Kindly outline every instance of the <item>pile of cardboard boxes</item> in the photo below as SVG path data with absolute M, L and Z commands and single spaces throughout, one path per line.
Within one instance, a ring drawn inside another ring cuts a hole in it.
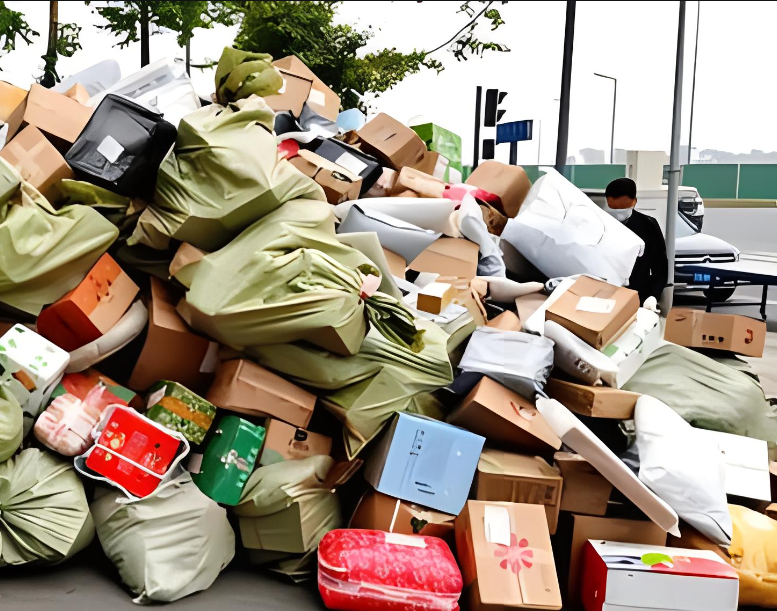
M 323 600 L 333 609 L 473 609 L 632 609 L 735 610 L 738 601 L 777 606 L 777 598 L 752 594 L 776 575 L 762 569 L 754 583 L 735 548 L 716 547 L 682 523 L 670 499 L 655 493 L 621 457 L 617 431 L 631 427 L 641 395 L 623 388 L 664 343 L 762 357 L 766 325 L 748 318 L 674 308 L 665 322 L 631 289 L 602 281 L 581 261 L 575 275 L 551 282 L 534 268 L 529 279 L 504 263 L 498 237 L 537 195 L 522 168 L 484 161 L 462 182 L 461 137 L 432 123 L 409 127 L 382 112 L 368 120 L 354 109 L 341 113 L 339 97 L 296 56 L 276 61 L 251 53 L 251 67 L 278 72 L 280 82 L 263 99 L 234 100 L 231 113 L 251 106 L 276 115 L 273 144 L 241 143 L 245 157 L 261 153 L 305 188 L 275 196 L 278 211 L 302 197 L 309 207 L 331 204 L 322 219 L 288 218 L 280 235 L 266 238 L 213 293 L 250 289 L 247 278 L 262 266 L 290 270 L 285 281 L 297 294 L 358 296 L 357 335 L 334 345 L 325 334 L 341 335 L 324 313 L 282 306 L 273 324 L 281 328 L 305 314 L 305 340 L 266 346 L 260 341 L 222 343 L 205 333 L 236 312 L 194 311 L 182 305 L 202 269 L 226 251 L 205 252 L 197 243 L 149 234 L 128 243 L 141 211 L 165 219 L 176 193 L 154 194 L 155 174 L 179 127 L 159 116 L 209 112 L 184 75 L 174 75 L 175 96 L 155 96 L 153 109 L 127 97 L 77 84 L 65 92 L 0 83 L 0 118 L 7 137 L 1 153 L 0 234 L 12 216 L 35 211 L 37 244 L 0 241 L 21 259 L 76 229 L 41 222 L 89 205 L 116 226 L 113 241 L 63 266 L 56 299 L 28 297 L 20 309 L 2 297 L 14 290 L 13 273 L 2 290 L 0 474 L 36 498 L 38 482 L 21 472 L 27 462 L 54 461 L 81 477 L 61 481 L 62 490 L 24 508 L 0 487 L 0 565 L 60 561 L 83 549 L 95 533 L 91 520 L 35 526 L 35 511 L 56 515 L 89 501 L 100 543 L 140 602 L 168 602 L 209 586 L 242 545 L 250 562 L 297 581 L 316 577 L 316 549 L 325 540 L 317 572 Z M 727 471 L 726 493 L 753 508 L 773 514 L 777 473 L 762 440 L 708 431 L 721 460 L 708 468 Z M 207 201 L 223 235 L 239 241 L 255 225 L 239 217 L 219 218 L 222 201 Z M 119 519 L 131 531 L 169 541 L 165 558 L 122 537 Z M 291 253 L 318 250 L 331 275 L 291 267 Z M 147 98 L 163 65 L 127 78 Z M 281 288 L 251 306 L 284 303 Z M 80 481 L 90 480 L 101 492 L 88 498 Z M 585 261 L 605 256 L 589 245 Z M 235 177 L 241 168 L 224 166 L 223 176 Z M 5 541 L 27 541 L 24 554 Z M 147 246 L 170 241 L 166 251 Z

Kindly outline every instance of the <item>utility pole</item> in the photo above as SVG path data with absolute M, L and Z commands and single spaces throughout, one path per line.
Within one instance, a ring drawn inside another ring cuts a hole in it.
M 576 1 L 566 1 L 566 13 L 564 47 L 559 114 L 556 160 L 556 171 L 563 172 L 563 168 L 566 164 L 567 155 L 569 124 L 569 112 L 571 89 L 571 81 Z
M 661 301 L 661 310 L 664 315 L 668 314 L 673 302 L 675 263 L 675 256 L 676 224 L 678 212 L 678 191 L 680 176 L 680 163 L 679 154 L 681 123 L 681 118 L 685 21 L 686 4 L 685 0 L 681 0 L 679 9 L 676 59 L 673 112 L 670 155 L 670 164 L 668 180 L 668 193 L 666 227 L 666 246 L 668 262 L 668 287 L 663 291 Z
M 481 110 L 482 90 L 482 86 L 476 86 L 476 93 L 475 117 L 474 138 L 474 145 L 473 164 L 472 166 L 473 170 L 477 168 L 479 164 L 480 146 L 481 146 L 480 139 Z
M 691 107 L 690 111 L 689 132 L 687 163 L 689 165 L 691 164 L 692 146 L 692 137 L 693 121 L 695 98 L 696 74 L 698 50 L 699 22 L 700 22 L 700 0 L 697 0 L 697 11 L 696 34 L 693 71 Z
M 615 120 L 616 112 L 617 90 L 617 78 L 598 73 L 594 73 L 594 75 L 603 78 L 608 79 L 613 81 L 613 100 L 612 119 L 611 136 L 610 159 L 610 164 L 614 164 L 614 138 Z

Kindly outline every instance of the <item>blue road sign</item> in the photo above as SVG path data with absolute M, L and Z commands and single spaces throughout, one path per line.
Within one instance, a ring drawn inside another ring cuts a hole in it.
M 525 120 L 499 124 L 497 126 L 496 144 L 511 142 L 527 141 L 532 139 L 533 124 L 533 120 Z

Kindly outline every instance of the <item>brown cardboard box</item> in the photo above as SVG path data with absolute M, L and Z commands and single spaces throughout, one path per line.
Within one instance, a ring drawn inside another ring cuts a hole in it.
M 392 190 L 393 193 L 400 193 L 406 190 L 410 190 L 423 197 L 434 198 L 442 198 L 445 190 L 445 183 L 429 174 L 411 167 L 404 167 L 398 174 Z
M 384 248 L 383 250 L 390 268 L 392 275 L 404 279 L 407 266 L 406 261 L 400 256 L 395 253 Z
M 683 346 L 693 348 L 704 348 L 729 351 L 752 357 L 763 357 L 766 333 L 766 322 L 739 315 L 721 314 L 681 308 L 673 308 L 667 317 L 664 340 Z
M 561 442 L 532 404 L 519 395 L 487 377 L 483 377 L 470 393 L 449 416 L 447 422 L 462 427 L 487 438 L 491 443 L 500 445 L 510 450 L 547 456 L 560 448 Z
M 270 108 L 277 113 L 289 111 L 296 117 L 300 116 L 303 106 L 307 100 L 312 88 L 312 79 L 306 77 L 280 68 L 278 71 L 281 75 L 283 80 L 283 84 L 278 94 L 266 96 L 263 98 Z
M 50 139 L 60 152 L 66 152 L 76 140 L 92 115 L 93 109 L 82 104 L 64 94 L 58 93 L 33 83 L 28 96 L 26 109 L 24 115 L 24 122 L 30 125 L 34 125 Z
M 416 169 L 431 176 L 434 172 L 440 157 L 439 153 L 427 150 L 420 161 L 413 166 Z
M 371 490 L 363 495 L 356 508 L 348 526 L 349 528 L 379 530 L 386 532 L 409 535 L 417 534 L 442 538 L 453 548 L 455 544 L 454 537 L 454 526 L 455 516 L 430 509 Z
M 303 149 L 299 151 L 298 155 L 290 159 L 290 163 L 304 174 L 314 179 L 323 189 L 329 203 L 336 204 L 359 198 L 362 182 L 360 177 L 314 153 Z
M 128 382 L 127 386 L 133 390 L 140 392 L 146 391 L 155 382 L 166 379 L 175 381 L 196 393 L 201 394 L 208 388 L 215 367 L 218 344 L 194 333 L 186 324 L 175 309 L 179 296 L 172 286 L 157 278 L 152 276 L 150 300 L 148 304 L 149 316 L 149 325 L 145 343 Z
M 602 386 L 592 386 L 551 378 L 547 382 L 545 389 L 550 397 L 557 400 L 573 412 L 586 416 L 621 420 L 632 419 L 639 394 L 614 388 Z
M 91 97 L 85 87 L 79 83 L 76 83 L 64 93 L 64 95 L 80 103 L 81 104 L 86 105 Z
M 384 113 L 380 113 L 358 131 L 362 150 L 377 157 L 383 165 L 387 165 L 399 171 L 406 166 L 413 167 L 422 162 L 427 151 L 425 144 L 415 132 L 411 129 Z
M 456 547 L 470 611 L 503 611 L 509 609 L 561 609 L 562 602 L 553 554 L 544 511 L 540 505 L 469 501 L 455 522 Z
M 269 416 L 285 421 L 297 427 L 304 428 L 308 426 L 316 403 L 316 396 L 254 363 L 244 359 L 237 359 L 223 362 L 217 367 L 214 381 L 206 396 L 207 400 L 220 408 L 248 415 Z
M 75 177 L 71 169 L 57 150 L 35 126 L 27 126 L 10 141 L 0 152 L 0 156 L 7 161 L 21 174 L 22 178 L 41 192 L 48 201 L 53 203 L 58 196 L 57 184 L 63 179 L 74 179 Z
M 298 460 L 317 455 L 330 455 L 332 447 L 332 439 L 328 437 L 299 428 L 277 419 L 267 418 L 265 422 L 266 434 L 258 463 L 263 466 L 291 460 Z
M 580 598 L 579 585 L 583 547 L 589 539 L 597 539 L 618 542 L 662 546 L 666 545 L 667 533 L 653 522 L 600 517 L 573 515 L 573 528 L 570 555 L 570 568 L 568 578 L 568 589 L 567 604 L 578 602 Z
M 521 322 L 517 315 L 510 311 L 505 311 L 488 322 L 486 326 L 506 331 L 521 331 Z
M 417 301 L 417 309 L 426 312 L 433 314 L 439 314 L 446 309 L 458 292 L 458 290 L 451 284 L 439 282 L 432 282 L 419 291 Z
M 0 81 L 0 122 L 8 124 L 8 132 L 6 138 L 6 142 L 10 141 L 18 131 L 22 123 L 24 114 L 26 107 L 27 91 L 4 81 Z
M 602 516 L 606 514 L 610 497 L 614 486 L 580 455 L 567 452 L 555 452 L 554 461 L 563 479 L 560 509 L 571 513 Z
M 526 322 L 544 303 L 548 298 L 548 296 L 542 293 L 532 293 L 518 297 L 515 301 L 518 315 L 521 321 Z
M 295 56 L 288 56 L 272 62 L 276 68 L 288 71 L 306 78 L 312 80 L 312 86 L 307 101 L 308 106 L 316 113 L 332 121 L 336 121 L 338 115 L 340 111 L 341 102 L 339 96 L 327 86 L 309 69 L 305 63 Z
M 523 169 L 519 166 L 508 165 L 492 160 L 482 161 L 466 180 L 466 184 L 472 185 L 499 196 L 502 202 L 503 211 L 506 216 L 511 218 L 516 216 L 523 202 L 531 187 L 531 183 Z
M 639 307 L 639 297 L 637 292 L 623 287 L 619 287 L 583 275 L 546 310 L 546 320 L 553 320 L 567 329 L 598 350 L 608 345 L 636 314 Z M 598 312 L 590 311 L 599 308 L 608 311 Z
M 364 195 L 365 198 L 378 197 L 388 197 L 393 190 L 399 174 L 391 168 L 383 167 L 381 175 L 374 184 Z
M 506 452 L 487 447 L 481 453 L 476 476 L 476 500 L 534 504 L 544 505 L 550 534 L 555 534 L 557 528 L 562 492 L 562 478 L 557 468 L 551 466 L 540 457 Z
M 412 269 L 419 272 L 429 272 L 470 280 L 477 275 L 477 269 L 479 249 L 478 245 L 463 238 L 439 238 L 428 247 L 413 261 L 408 265 Z

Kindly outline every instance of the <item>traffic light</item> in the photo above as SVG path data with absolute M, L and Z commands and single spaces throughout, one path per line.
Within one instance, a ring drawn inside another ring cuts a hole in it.
M 484 120 L 484 126 L 489 127 L 495 127 L 506 112 L 503 108 L 501 111 L 498 107 L 503 101 L 507 94 L 507 92 L 496 89 L 488 89 L 486 92 L 485 113 Z

